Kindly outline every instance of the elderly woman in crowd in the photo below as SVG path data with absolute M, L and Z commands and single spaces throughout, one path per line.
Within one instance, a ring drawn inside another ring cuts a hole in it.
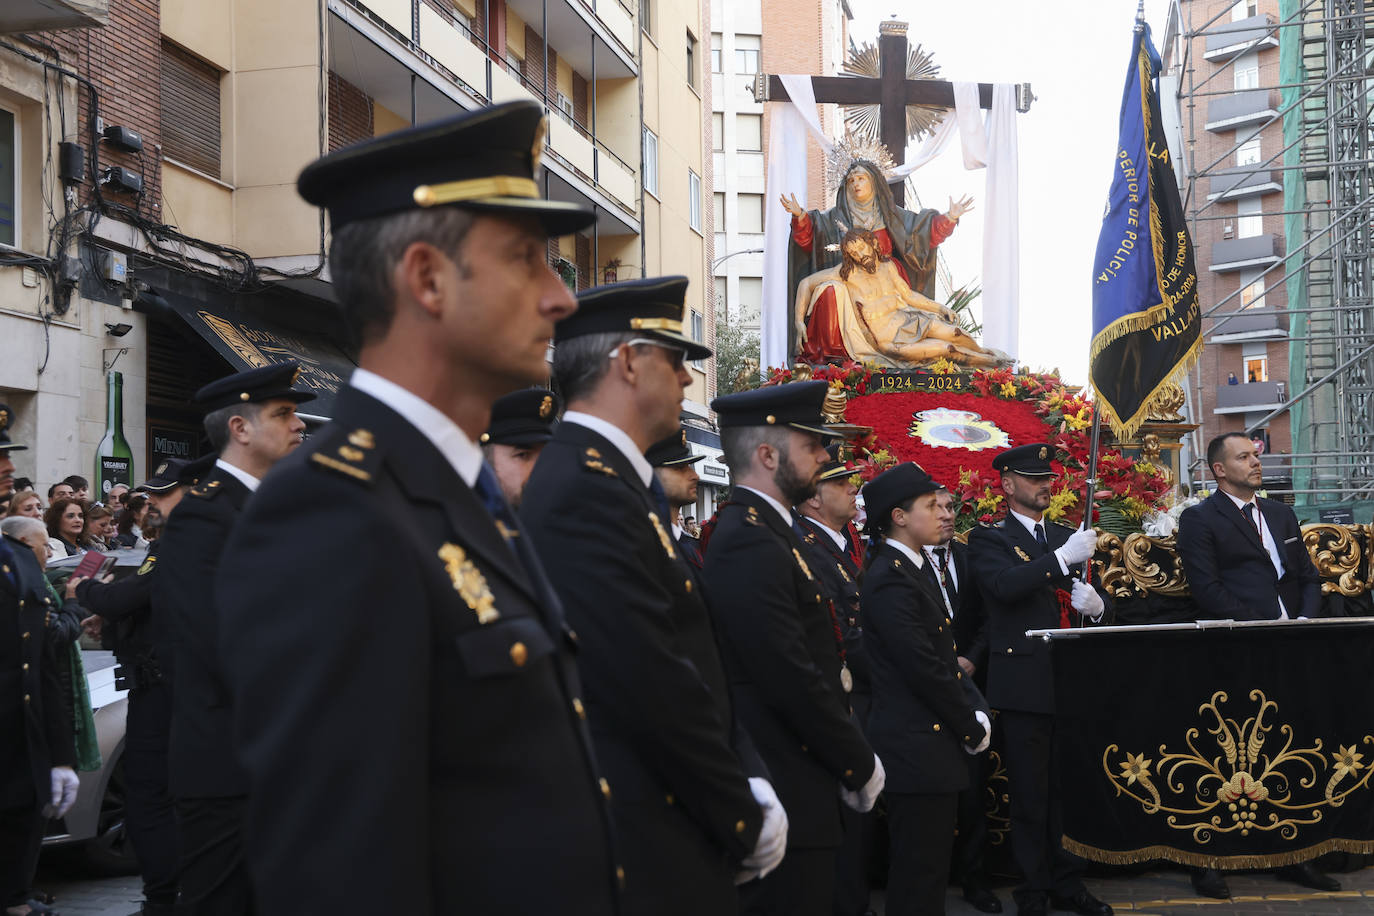
M 111 549 L 111 542 L 115 534 L 114 515 L 109 508 L 96 504 L 87 504 L 84 510 L 84 526 L 80 542 L 82 547 L 88 550 L 93 549 L 103 551 Z
M 22 516 L 41 520 L 43 512 L 41 498 L 37 492 L 29 490 L 16 493 L 10 503 L 6 516 L 11 517 Z
M 71 556 L 83 552 L 81 541 L 85 526 L 85 515 L 82 503 L 74 498 L 67 497 L 54 499 L 44 516 L 53 557 Z

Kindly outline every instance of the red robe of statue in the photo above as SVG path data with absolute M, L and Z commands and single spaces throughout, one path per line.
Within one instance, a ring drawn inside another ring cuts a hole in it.
M 823 364 L 830 358 L 845 360 L 850 358 L 842 340 L 834 291 L 828 288 L 821 292 L 807 320 L 807 338 L 798 355 L 802 361 L 813 364 Z M 814 236 L 813 227 L 808 214 L 799 218 L 793 217 L 791 227 L 793 241 L 805 251 L 811 252 Z M 936 247 L 953 233 L 956 224 L 942 214 L 935 217 L 931 227 L 931 248 Z M 889 259 L 892 255 L 892 240 L 885 227 L 875 230 L 883 255 Z M 899 260 L 892 261 L 905 282 L 909 281 L 905 265 Z

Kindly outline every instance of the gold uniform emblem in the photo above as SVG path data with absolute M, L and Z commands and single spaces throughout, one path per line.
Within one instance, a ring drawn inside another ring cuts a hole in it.
M 553 412 L 553 401 L 551 396 L 545 396 L 542 400 L 539 409 L 539 417 L 542 419 L 548 419 Z
M 349 443 L 363 449 L 370 449 L 375 447 L 375 438 L 372 432 L 366 429 L 358 429 L 350 433 L 348 437 Z
M 676 559 L 676 554 L 669 533 L 664 527 L 656 512 L 649 512 L 648 516 L 656 531 L 660 541 L 666 553 L 670 559 Z
M 1013 548 L 1018 557 L 1024 561 L 1028 562 L 1032 559 L 1021 547 L 1017 546 Z
M 136 575 L 140 576 L 145 575 L 151 572 L 155 566 L 156 556 L 148 556 L 143 563 L 138 569 Z
M 791 550 L 798 565 L 809 580 L 815 580 L 808 566 L 797 549 L 795 547 Z
M 1038 455 L 1041 460 L 1044 460 L 1048 458 L 1048 448 L 1042 447 L 1039 451 Z
M 494 607 L 494 597 L 484 576 L 468 558 L 463 548 L 450 542 L 444 544 L 438 551 L 438 556 L 443 562 L 455 589 L 462 599 L 477 616 L 479 624 L 487 624 L 499 619 L 501 615 Z

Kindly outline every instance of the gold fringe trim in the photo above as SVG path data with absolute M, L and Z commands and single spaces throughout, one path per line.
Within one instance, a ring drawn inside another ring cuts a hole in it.
M 1085 844 L 1064 836 L 1062 840 L 1063 847 L 1071 853 L 1093 861 L 1111 865 L 1127 865 L 1160 859 L 1195 867 L 1234 870 L 1260 868 L 1273 868 L 1304 863 L 1330 852 L 1343 852 L 1365 854 L 1374 853 L 1374 840 L 1366 841 L 1335 838 L 1301 849 L 1266 855 L 1211 856 L 1185 851 L 1166 845 L 1155 845 L 1120 851 L 1109 851 Z
M 1150 209 L 1149 213 L 1155 271 L 1156 285 L 1160 294 L 1162 304 L 1172 305 L 1171 297 L 1166 294 L 1161 280 L 1164 263 L 1162 232 L 1162 224 L 1156 204 L 1157 196 L 1154 181 L 1154 168 L 1150 158 L 1150 142 L 1152 121 L 1149 97 L 1152 81 L 1150 77 L 1150 63 L 1143 38 L 1138 49 L 1138 62 L 1142 118 L 1146 148 L 1146 170 Z

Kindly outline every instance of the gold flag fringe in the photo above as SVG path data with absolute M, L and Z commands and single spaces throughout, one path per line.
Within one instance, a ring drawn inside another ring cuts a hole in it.
M 1154 845 L 1119 851 L 1101 849 L 1063 836 L 1062 846 L 1071 853 L 1093 861 L 1111 865 L 1127 865 L 1162 859 L 1188 866 L 1226 870 L 1272 868 L 1301 864 L 1331 852 L 1342 852 L 1364 854 L 1374 853 L 1374 841 L 1334 838 L 1302 849 L 1285 851 L 1267 855 L 1236 855 L 1226 856 L 1208 855 L 1186 851 L 1169 845 Z
M 1095 378 L 1090 377 L 1097 403 L 1108 408 L 1105 416 L 1113 433 L 1119 441 L 1128 440 L 1135 434 L 1149 417 L 1152 411 L 1162 406 L 1165 400 L 1165 389 L 1171 383 L 1176 383 L 1187 389 L 1187 376 L 1199 358 L 1203 347 L 1203 339 L 1201 334 L 1175 366 L 1174 370 L 1156 385 L 1142 401 L 1140 407 L 1129 417 L 1123 418 L 1115 405 L 1110 402 L 1100 389 Z M 1091 360 L 1095 360 L 1105 344 L 1099 347 L 1099 341 L 1103 335 L 1094 340 Z

